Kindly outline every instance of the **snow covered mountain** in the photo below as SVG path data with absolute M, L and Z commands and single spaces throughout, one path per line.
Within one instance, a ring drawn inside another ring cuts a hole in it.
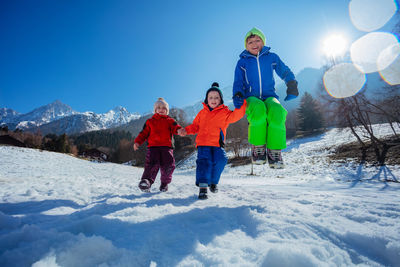
M 7 109 L 3 108 L 2 111 L 5 111 L 6 116 L 1 116 L 0 124 L 4 124 L 8 125 L 10 129 L 14 129 L 18 128 L 21 129 L 26 130 L 30 128 L 35 128 L 39 126 L 59 119 L 68 116 L 78 113 L 69 106 L 57 100 L 57 101 L 41 107 L 35 109 L 30 112 L 25 114 L 21 114 L 11 109 Z
M 9 122 L 13 121 L 16 117 L 20 115 L 21 114 L 11 109 L 7 108 L 0 108 L 0 121 L 5 122 Z
M 57 134 L 68 133 L 66 134 L 78 133 L 96 130 L 112 128 L 125 124 L 140 117 L 140 115 L 128 112 L 124 107 L 119 106 L 103 114 L 97 114 L 93 112 L 86 112 L 82 113 L 75 111 L 69 106 L 57 100 L 54 102 L 36 109 L 26 114 L 20 114 L 10 109 L 2 108 L 0 111 L 0 125 L 7 125 L 11 131 L 17 128 L 29 131 L 36 131 L 38 128 L 44 134 L 52 133 Z
M 42 125 L 39 128 L 43 134 L 52 133 L 58 134 L 67 133 L 67 134 L 80 133 L 91 131 L 113 128 L 126 124 L 141 117 L 141 115 L 129 113 L 125 108 L 121 107 L 117 107 L 104 114 L 97 114 L 93 112 L 88 112 L 76 114 Z

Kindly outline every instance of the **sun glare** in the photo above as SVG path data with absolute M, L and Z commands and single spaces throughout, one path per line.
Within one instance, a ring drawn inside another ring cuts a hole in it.
M 337 34 L 333 34 L 329 36 L 323 41 L 323 45 L 322 49 L 324 54 L 329 57 L 336 57 L 344 54 L 347 48 L 347 41 L 343 35 Z

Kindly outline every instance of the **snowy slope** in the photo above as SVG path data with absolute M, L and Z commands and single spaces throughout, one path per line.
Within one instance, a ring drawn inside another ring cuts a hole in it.
M 296 140 L 290 143 L 283 155 L 287 166 L 285 170 L 272 170 L 265 166 L 255 166 L 256 176 L 249 176 L 250 166 L 226 167 L 221 179 L 220 193 L 211 195 L 206 201 L 197 200 L 197 189 L 194 184 L 194 158 L 175 171 L 170 190 L 165 193 L 158 192 L 159 180 L 153 185 L 152 193 L 141 193 L 136 186 L 144 169 L 108 163 L 104 164 L 93 163 L 61 154 L 22 148 L 0 147 L 0 266 L 229 266 L 400 266 L 400 184 L 385 180 L 400 180 L 400 166 L 391 166 L 380 168 L 330 163 L 326 157 L 337 144 L 354 140 L 349 132 L 334 129 L 317 137 Z M 388 127 L 379 126 L 381 135 L 388 134 Z

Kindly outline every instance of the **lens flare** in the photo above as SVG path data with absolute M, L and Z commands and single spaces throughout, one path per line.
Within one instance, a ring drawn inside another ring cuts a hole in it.
M 355 27 L 361 31 L 370 32 L 378 29 L 385 25 L 393 16 L 397 10 L 397 6 L 395 0 L 352 0 L 349 4 L 349 14 L 352 22 Z
M 381 53 L 386 49 L 395 45 L 398 44 L 398 40 L 394 35 L 390 33 L 380 32 L 373 32 L 365 35 L 353 43 L 350 48 L 350 52 L 351 58 L 353 62 L 361 72 L 366 73 L 370 73 L 382 70 L 378 68 L 378 58 Z
M 393 85 L 395 85 L 400 84 L 400 45 L 396 44 L 384 50 L 380 55 L 378 59 L 378 68 L 381 69 L 380 74 L 383 80 L 385 80 L 388 84 Z
M 358 93 L 363 87 L 366 81 L 366 75 L 358 70 L 353 64 L 349 63 L 342 63 L 335 65 L 331 68 L 324 74 L 323 79 L 324 85 L 326 90 L 332 97 L 337 98 L 344 98 L 352 96 Z
M 325 39 L 323 43 L 323 47 L 322 49 L 325 55 L 329 57 L 335 57 L 343 54 L 346 50 L 347 46 L 347 42 L 345 38 L 342 35 L 338 34 L 332 34 Z

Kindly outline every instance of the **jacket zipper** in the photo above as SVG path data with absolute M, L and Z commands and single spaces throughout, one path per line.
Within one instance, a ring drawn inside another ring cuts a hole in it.
M 246 82 L 248 85 L 249 83 L 247 75 L 247 72 L 245 68 L 241 66 L 240 68 L 241 68 L 244 73 Z M 251 85 L 249 90 L 251 93 L 252 90 L 251 89 Z
M 258 72 L 259 76 L 259 80 L 260 94 L 260 98 L 262 98 L 262 86 L 261 77 L 261 73 L 259 61 L 259 54 L 261 53 L 258 53 L 256 58 L 257 60 Z

